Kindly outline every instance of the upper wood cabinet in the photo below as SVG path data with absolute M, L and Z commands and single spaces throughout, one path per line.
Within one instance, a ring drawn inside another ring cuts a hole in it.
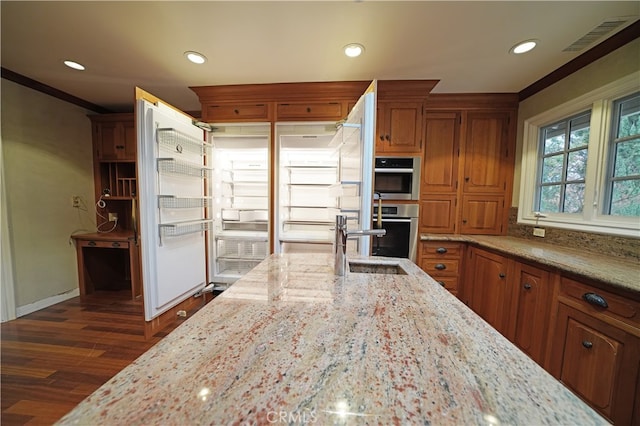
M 514 148 L 509 140 L 511 115 L 509 112 L 470 112 L 466 113 L 465 136 L 463 145 L 464 161 L 463 191 L 471 193 L 504 193 L 507 188 L 507 180 L 512 169 L 512 160 Z
M 333 101 L 325 102 L 285 102 L 277 103 L 276 108 L 276 116 L 279 121 L 333 121 L 337 121 L 343 119 L 348 115 L 347 102 Z
M 210 122 L 216 122 L 220 123 L 233 122 L 269 121 L 272 115 L 271 110 L 271 104 L 266 102 L 258 103 L 233 103 L 223 104 L 211 103 L 203 106 L 202 115 Z
M 92 132 L 94 152 L 94 158 L 102 161 L 121 160 L 125 160 L 136 161 L 136 136 L 135 125 L 132 114 L 108 114 L 106 115 L 95 115 L 89 116 L 92 123 Z
M 422 149 L 422 124 L 423 104 L 420 102 L 399 102 L 379 100 L 377 106 L 376 129 L 376 153 L 420 154 Z
M 438 193 L 455 193 L 457 189 L 458 169 L 460 142 L 460 128 L 462 112 L 458 111 L 445 111 L 443 112 L 426 112 L 425 117 L 425 142 L 423 160 L 423 168 L 421 172 L 421 193 L 427 195 Z

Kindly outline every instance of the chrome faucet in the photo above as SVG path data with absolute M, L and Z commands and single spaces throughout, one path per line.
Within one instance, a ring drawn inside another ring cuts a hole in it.
M 386 229 L 376 229 L 362 230 L 348 231 L 347 226 L 347 215 L 337 215 L 336 218 L 334 252 L 334 267 L 335 275 L 344 277 L 346 268 L 346 253 L 347 239 L 352 236 L 367 236 L 374 235 L 380 237 L 386 234 Z

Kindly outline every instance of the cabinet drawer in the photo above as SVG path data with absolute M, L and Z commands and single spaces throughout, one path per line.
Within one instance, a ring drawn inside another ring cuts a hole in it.
M 129 243 L 124 241 L 107 241 L 85 240 L 79 240 L 78 242 L 80 247 L 87 247 L 108 248 L 112 248 L 129 249 Z
M 270 109 L 268 103 L 260 103 L 258 104 L 252 103 L 246 104 L 225 104 L 207 105 L 206 110 L 205 117 L 207 121 L 212 122 L 212 121 L 219 122 L 245 120 L 264 120 L 268 121 L 270 118 Z
M 462 244 L 458 243 L 444 242 L 422 242 L 422 256 L 427 257 L 454 257 L 458 258 L 462 255 L 463 248 Z
M 450 291 L 457 291 L 458 287 L 458 277 L 446 276 L 438 276 L 434 274 L 435 275 L 431 275 L 433 279 L 446 289 Z
M 343 105 L 339 102 L 328 102 L 324 103 L 281 103 L 277 104 L 277 120 L 298 119 L 341 119 L 346 115 L 343 110 Z
M 457 259 L 440 259 L 422 258 L 421 261 L 421 268 L 431 276 L 458 276 L 459 262 L 461 262 Z
M 632 325 L 636 327 L 640 327 L 640 302 L 634 301 L 594 287 L 563 277 L 561 281 L 561 289 L 560 296 L 578 304 L 581 310 L 596 317 L 611 317 Z

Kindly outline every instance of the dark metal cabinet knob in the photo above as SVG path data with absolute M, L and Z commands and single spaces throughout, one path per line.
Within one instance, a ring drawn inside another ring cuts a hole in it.
M 89 241 L 88 244 L 90 246 L 96 246 L 96 242 L 92 241 Z
M 439 254 L 443 254 L 447 253 L 447 249 L 443 247 L 440 247 L 436 249 L 436 252 Z
M 505 278 L 506 276 L 506 274 L 504 273 L 499 273 L 499 277 L 501 278 Z
M 582 342 L 583 347 L 585 347 L 587 349 L 591 349 L 593 345 L 593 343 L 589 341 L 586 341 L 586 340 Z
M 435 265 L 434 268 L 438 270 L 442 270 L 446 269 L 446 265 L 441 263 L 439 263 Z
M 595 306 L 603 308 L 608 308 L 608 303 L 607 303 L 605 298 L 595 293 L 586 293 L 584 294 L 583 294 L 582 298 L 589 303 Z
M 525 290 L 530 290 L 532 287 L 532 285 L 528 283 L 525 283 L 523 286 Z
M 239 110 L 238 109 L 234 109 L 234 113 L 237 114 L 239 114 Z
M 470 177 L 467 176 L 463 179 L 465 179 L 465 182 L 469 182 L 470 178 Z
M 442 281 L 436 281 L 443 287 L 445 287 L 445 283 Z
M 307 113 L 310 113 L 311 112 L 311 108 L 309 107 L 306 108 Z
M 116 248 L 120 247 L 120 243 L 118 242 L 113 242 L 112 245 L 112 247 L 116 247 Z

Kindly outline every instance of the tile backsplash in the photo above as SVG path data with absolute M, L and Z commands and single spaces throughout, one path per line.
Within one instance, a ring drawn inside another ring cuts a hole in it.
M 534 240 L 551 244 L 572 248 L 582 249 L 591 252 L 636 260 L 640 260 L 640 239 L 618 236 L 576 231 L 545 227 L 546 234 L 544 238 L 541 238 L 533 236 L 533 226 L 517 224 L 517 208 L 513 206 L 510 210 L 509 221 L 507 234 L 510 236 Z

